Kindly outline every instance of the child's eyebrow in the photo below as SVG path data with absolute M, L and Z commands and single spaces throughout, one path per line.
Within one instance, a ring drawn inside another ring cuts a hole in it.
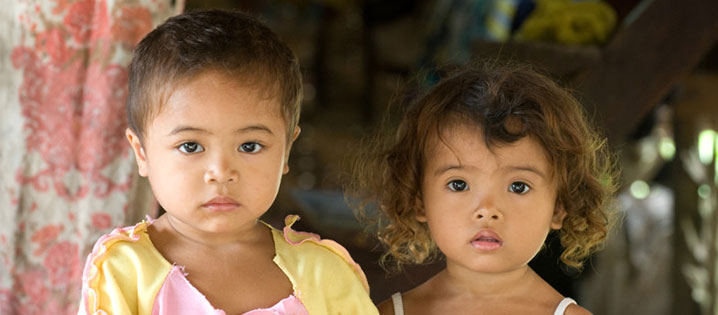
M 541 177 L 545 179 L 547 178 L 545 174 L 537 168 L 530 166 L 509 166 L 508 169 L 515 171 L 526 171 L 534 173 Z M 464 166 L 460 165 L 449 165 L 439 168 L 434 172 L 434 176 L 438 176 L 451 170 L 461 170 L 465 168 Z
M 244 133 L 254 131 L 258 131 L 267 133 L 273 136 L 273 132 L 267 127 L 264 125 L 260 124 L 258 125 L 253 125 L 242 128 L 236 130 L 235 133 Z
M 530 166 L 510 166 L 509 168 L 510 170 L 521 171 L 526 171 L 534 173 L 545 179 L 547 178 L 545 174 L 537 168 Z
M 434 173 L 434 176 L 438 176 L 451 170 L 459 170 L 464 169 L 464 167 L 460 165 L 448 165 L 437 169 Z
M 179 133 L 186 132 L 192 132 L 209 133 L 208 131 L 203 129 L 189 126 L 178 126 L 168 133 L 167 136 L 171 136 Z
M 258 131 L 267 133 L 273 136 L 273 132 L 269 128 L 265 126 L 260 124 L 261 125 L 253 125 L 237 129 L 234 133 L 240 134 L 254 131 Z M 206 133 L 211 134 L 211 132 L 204 129 L 188 126 L 178 126 L 171 131 L 166 135 L 170 136 L 184 132 L 195 132 Z

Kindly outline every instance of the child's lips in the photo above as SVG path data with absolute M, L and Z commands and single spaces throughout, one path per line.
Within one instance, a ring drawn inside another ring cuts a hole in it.
M 492 231 L 488 230 L 482 230 L 477 234 L 471 242 L 471 244 L 473 247 L 483 251 L 491 251 L 499 249 L 503 244 L 501 239 L 498 234 Z
M 202 207 L 207 209 L 211 211 L 225 212 L 234 210 L 240 206 L 238 202 L 231 198 L 222 196 L 220 196 L 212 199 L 203 204 Z

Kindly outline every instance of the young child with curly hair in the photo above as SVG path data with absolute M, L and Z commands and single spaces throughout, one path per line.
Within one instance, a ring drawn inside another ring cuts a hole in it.
M 589 314 L 569 298 L 565 298 L 532 270 L 527 264 L 543 247 L 548 234 L 552 231 L 558 233 L 564 250 L 560 259 L 569 266 L 580 268 L 587 257 L 602 245 L 613 222 L 613 199 L 616 171 L 613 157 L 606 148 L 606 142 L 588 122 L 580 104 L 572 95 L 549 79 L 526 66 L 501 65 L 497 66 L 471 66 L 452 73 L 411 104 L 395 133 L 376 142 L 375 146 L 357 159 L 353 190 L 364 203 L 358 209 L 366 215 L 372 202 L 378 204 L 379 239 L 388 249 L 383 261 L 391 260 L 398 265 L 425 263 L 444 254 L 446 267 L 421 285 L 405 293 L 397 293 L 379 305 L 380 314 Z
M 296 232 L 290 228 L 297 216 L 288 216 L 284 230 L 278 230 L 259 220 L 275 200 L 283 174 L 287 173 L 290 150 L 300 131 L 298 124 L 302 90 L 299 62 L 290 49 L 267 27 L 254 17 L 235 11 L 209 10 L 189 12 L 169 19 L 146 36 L 137 46 L 130 68 L 130 82 L 127 109 L 129 124 L 126 135 L 137 161 L 139 174 L 148 178 L 155 197 L 167 213 L 132 226 L 116 229 L 98 240 L 85 265 L 80 314 L 376 314 L 376 309 L 369 297 L 366 279 L 362 271 L 341 245 L 308 233 Z

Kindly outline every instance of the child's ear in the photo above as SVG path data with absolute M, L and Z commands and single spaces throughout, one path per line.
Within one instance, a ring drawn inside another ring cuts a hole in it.
M 141 144 L 139 137 L 128 127 L 126 130 L 126 136 L 129 143 L 134 153 L 138 167 L 138 172 L 140 176 L 146 177 L 148 173 L 147 170 L 147 161 L 146 156 Z
M 565 216 L 566 218 L 567 213 L 564 208 L 563 205 L 557 204 L 554 211 L 550 227 L 554 230 L 558 230 L 562 228 L 563 223 Z
M 300 134 L 301 133 L 301 129 L 298 125 L 294 127 L 294 132 L 291 139 L 287 144 L 287 148 L 284 159 L 284 165 L 283 174 L 287 174 L 289 171 L 288 159 L 289 159 L 291 149 L 294 143 Z
M 422 222 L 427 222 L 427 220 L 425 210 L 423 204 L 422 197 L 418 195 L 415 197 L 414 204 L 414 209 L 416 209 L 415 217 L 417 221 Z

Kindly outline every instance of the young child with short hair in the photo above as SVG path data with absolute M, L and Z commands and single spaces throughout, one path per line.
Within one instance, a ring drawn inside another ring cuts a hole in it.
M 135 155 L 140 175 L 148 177 L 155 197 L 166 213 L 155 220 L 149 219 L 134 226 L 116 229 L 98 240 L 85 265 L 80 314 L 375 314 L 376 310 L 368 295 L 368 286 L 362 270 L 339 244 L 308 233 L 294 232 L 291 227 L 297 216 L 288 216 L 281 232 L 258 220 L 275 200 L 282 176 L 288 172 L 287 162 L 292 144 L 301 132 L 298 125 L 302 85 L 298 60 L 289 48 L 267 27 L 251 16 L 237 12 L 210 10 L 190 12 L 169 19 L 146 36 L 137 46 L 130 68 L 130 84 L 127 111 L 129 125 L 126 135 Z
M 577 100 L 549 79 L 525 66 L 515 65 L 468 66 L 448 75 L 424 95 L 415 100 L 401 120 L 396 132 L 375 143 L 375 147 L 357 159 L 354 192 L 366 204 L 358 208 L 366 214 L 371 203 L 376 201 L 380 218 L 378 237 L 388 250 L 384 257 L 398 264 L 421 264 L 443 254 L 447 266 L 421 285 L 405 293 L 398 293 L 379 305 L 380 314 L 589 314 L 586 310 L 560 294 L 530 268 L 527 263 L 541 250 L 550 231 L 559 234 L 564 250 L 560 259 L 569 266 L 580 268 L 587 257 L 602 245 L 613 221 L 613 198 L 616 170 L 604 139 L 590 126 Z

